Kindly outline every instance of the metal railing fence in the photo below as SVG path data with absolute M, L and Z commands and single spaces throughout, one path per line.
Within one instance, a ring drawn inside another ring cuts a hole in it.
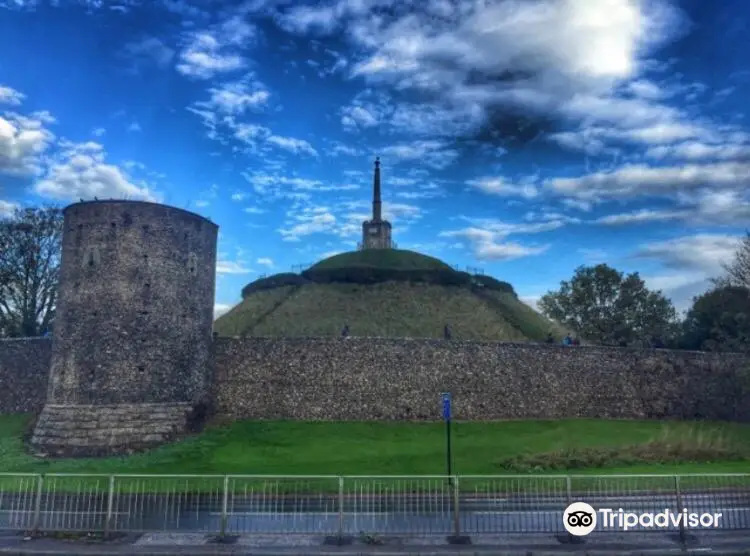
M 563 512 L 571 502 L 586 502 L 597 510 L 604 508 L 629 512 L 722 513 L 719 529 L 750 529 L 750 474 L 696 475 L 535 475 L 469 476 L 308 476 L 199 475 L 93 475 L 59 474 L 0 474 L 0 530 L 87 532 L 202 532 L 220 535 L 261 533 L 314 534 L 339 537 L 362 534 L 466 536 L 505 533 L 564 533 Z M 671 524 L 667 528 L 684 534 L 686 527 Z M 623 528 L 611 527 L 610 532 L 621 532 Z

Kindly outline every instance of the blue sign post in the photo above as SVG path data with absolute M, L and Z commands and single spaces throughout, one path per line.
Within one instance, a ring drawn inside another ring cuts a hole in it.
M 443 418 L 446 422 L 451 420 L 451 397 L 450 393 L 441 393 L 442 399 L 443 414 Z
M 452 482 L 450 478 L 452 475 L 452 465 L 451 442 L 451 393 L 441 393 L 443 418 L 446 424 L 446 444 L 447 452 L 446 450 L 447 464 L 447 473 L 449 477 L 449 481 Z

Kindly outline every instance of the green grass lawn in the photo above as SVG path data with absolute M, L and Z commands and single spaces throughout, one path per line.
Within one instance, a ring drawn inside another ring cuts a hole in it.
M 446 472 L 445 429 L 443 423 L 333 423 L 311 422 L 236 422 L 226 426 L 214 426 L 197 436 L 141 454 L 120 458 L 62 460 L 45 460 L 32 457 L 24 451 L 21 438 L 29 419 L 27 415 L 0 416 L 0 472 L 72 473 L 337 475 L 438 475 Z M 750 472 L 750 426 L 730 423 L 702 423 L 645 421 L 587 420 L 453 423 L 453 473 L 467 475 L 532 473 L 707 473 Z M 606 460 L 610 450 L 620 451 L 613 461 Z M 640 455 L 630 458 L 631 451 Z

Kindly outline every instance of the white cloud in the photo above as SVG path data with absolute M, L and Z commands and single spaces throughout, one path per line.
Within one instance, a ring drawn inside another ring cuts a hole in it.
M 474 254 L 477 259 L 482 260 L 510 260 L 544 253 L 549 247 L 549 245 L 531 247 L 512 242 L 494 243 L 496 242 L 479 242 L 474 245 Z
M 301 153 L 308 154 L 312 156 L 318 156 L 317 152 L 310 143 L 304 140 L 295 138 L 272 135 L 266 141 L 283 149 L 296 154 Z
M 215 319 L 221 316 L 229 311 L 232 307 L 232 305 L 219 303 L 214 304 L 214 317 Z
M 128 126 L 127 131 L 132 132 L 138 132 L 142 131 L 142 129 L 139 123 L 137 122 L 133 122 Z
M 319 212 L 311 211 L 297 216 L 296 219 L 302 221 L 287 228 L 278 229 L 284 241 L 299 241 L 300 237 L 319 233 L 332 232 L 337 222 L 336 217 L 329 212 L 321 211 Z
M 737 236 L 716 234 L 699 234 L 697 235 L 680 237 L 670 240 L 645 244 L 640 246 L 633 255 L 637 258 L 654 259 L 667 267 L 682 270 L 704 271 L 707 276 L 718 275 L 721 271 L 721 263 L 731 261 L 741 238 Z
M 257 264 L 271 268 L 274 266 L 273 260 L 270 258 L 258 258 L 256 262 Z
M 634 96 L 651 100 L 660 100 L 669 94 L 662 88 L 652 81 L 644 79 L 636 79 L 636 80 L 629 82 L 626 87 L 628 92 L 634 95 Z
M 366 128 L 375 126 L 379 123 L 376 117 L 369 111 L 367 109 L 360 106 L 342 108 L 342 124 L 346 127 L 353 128 L 362 127 Z
M 595 222 L 601 224 L 616 226 L 623 225 L 673 220 L 686 217 L 686 211 L 672 210 L 663 210 L 641 209 L 633 212 L 610 215 L 598 218 Z
M 262 209 L 258 207 L 247 207 L 243 209 L 243 211 L 249 214 L 257 214 L 255 215 L 262 214 L 263 214 L 267 211 L 264 209 Z
M 386 147 L 381 150 L 383 157 L 393 157 L 400 161 L 410 161 L 419 160 L 423 163 L 431 167 L 438 169 L 442 169 L 448 167 L 459 156 L 459 152 L 456 148 L 451 148 L 447 142 L 435 140 L 419 140 L 410 142 L 404 142 Z
M 533 309 L 539 311 L 538 303 L 541 298 L 541 295 L 532 295 L 530 296 L 520 296 L 519 299 L 524 303 Z
M 41 170 L 41 157 L 53 141 L 54 135 L 44 126 L 51 121 L 47 113 L 39 113 L 33 114 L 29 117 L 7 112 L 0 119 L 0 174 L 19 176 L 39 174 Z
M 698 125 L 679 120 L 686 119 L 686 115 L 675 113 L 667 113 L 663 118 L 652 121 L 636 110 L 632 110 L 611 118 L 602 117 L 602 124 L 615 124 L 613 125 L 584 125 L 578 130 L 558 132 L 549 135 L 548 138 L 566 149 L 580 151 L 590 155 L 610 154 L 618 152 L 622 143 L 651 146 L 656 145 L 648 151 L 653 156 L 663 150 L 668 153 L 670 148 L 665 146 L 674 142 L 692 139 L 701 139 L 709 141 L 720 140 L 720 133 L 709 125 Z M 620 102 L 609 99 L 607 107 L 611 108 L 610 102 Z M 634 122 L 627 122 L 628 117 Z
M 165 45 L 161 40 L 155 37 L 147 37 L 140 40 L 129 43 L 125 46 L 125 51 L 130 57 L 134 58 L 138 63 L 146 60 L 153 61 L 158 67 L 163 68 L 168 66 L 171 62 L 175 54 L 174 50 Z
M 213 37 L 201 35 L 196 38 L 195 43 L 181 54 L 181 61 L 176 68 L 185 75 L 196 78 L 208 79 L 219 73 L 230 72 L 243 68 L 245 64 L 244 58 L 236 54 L 220 54 L 218 43 Z
M 119 167 L 105 162 L 105 152 L 101 145 L 92 142 L 76 144 L 63 141 L 60 154 L 47 170 L 44 176 L 33 187 L 34 192 L 43 197 L 64 200 L 90 199 L 97 197 L 102 199 L 111 198 L 124 198 L 153 201 L 159 200 L 156 194 L 144 183 L 134 183 L 131 177 Z
M 568 208 L 574 209 L 586 212 L 589 212 L 592 208 L 592 204 L 590 201 L 586 201 L 578 199 L 562 199 L 562 204 Z
M 341 122 L 344 128 L 351 131 L 362 128 L 369 128 L 377 126 L 392 115 L 394 110 L 388 95 L 382 92 L 377 92 L 371 89 L 365 89 L 356 95 L 350 104 L 341 108 Z
M 0 199 L 0 219 L 5 218 L 12 216 L 16 209 L 21 207 L 16 203 L 5 201 Z
M 639 209 L 634 211 L 604 216 L 596 219 L 594 223 L 615 226 L 655 222 L 680 221 L 688 225 L 698 226 L 703 225 L 726 226 L 741 225 L 750 218 L 750 196 L 749 192 L 727 191 L 713 191 L 704 189 L 693 193 L 686 191 L 676 193 L 676 207 L 667 209 Z
M 393 18 L 371 17 L 358 21 L 350 32 L 360 44 L 373 50 L 372 54 L 355 66 L 354 72 L 373 80 L 391 82 L 402 88 L 418 88 L 440 93 L 458 106 L 461 100 L 481 108 L 494 104 L 523 105 L 540 109 L 554 109 L 576 94 L 603 94 L 620 81 L 637 75 L 639 58 L 668 37 L 676 23 L 675 12 L 664 2 L 643 3 L 630 0 L 606 0 L 599 2 L 530 0 L 525 2 L 467 3 L 459 7 L 451 6 L 449 18 L 436 18 L 426 11 Z M 492 82 L 471 79 L 471 75 L 504 76 L 519 75 L 516 79 L 498 79 Z
M 470 227 L 457 230 L 442 231 L 439 236 L 459 239 L 467 243 L 476 258 L 482 260 L 510 260 L 528 256 L 538 255 L 547 251 L 550 246 L 549 244 L 534 245 L 524 245 L 517 242 L 507 241 L 506 238 L 511 235 L 541 233 L 555 230 L 564 226 L 569 222 L 576 222 L 557 215 L 551 215 L 553 218 L 537 222 L 511 223 L 490 219 L 479 219 L 460 217 L 470 223 Z
M 236 115 L 241 114 L 247 111 L 265 107 L 270 97 L 270 93 L 265 88 L 263 84 L 251 77 L 240 81 L 228 83 L 208 89 L 212 99 L 207 102 L 198 102 L 195 106 L 204 107 L 222 113 Z
M 332 146 L 326 150 L 326 154 L 333 157 L 341 155 L 350 156 L 359 156 L 363 153 L 361 150 L 355 147 L 338 142 L 334 142 Z
M 547 181 L 545 185 L 558 194 L 585 200 L 608 199 L 624 199 L 647 195 L 656 196 L 673 196 L 677 193 L 707 187 L 735 189 L 745 188 L 750 181 L 750 163 L 730 162 L 719 162 L 701 165 L 691 164 L 676 166 L 649 166 L 641 164 L 627 164 L 612 171 L 598 172 L 574 178 L 554 178 Z
M 466 181 L 467 185 L 485 193 L 500 196 L 522 197 L 528 199 L 532 199 L 538 195 L 537 189 L 532 180 L 525 183 L 511 183 L 502 177 L 482 177 L 482 178 Z
M 103 136 L 104 134 L 105 136 L 106 130 L 103 128 L 97 128 L 93 130 L 92 133 L 93 136 L 98 138 Z
M 277 174 L 257 173 L 242 173 L 243 177 L 251 184 L 256 192 L 264 195 L 271 194 L 283 194 L 285 190 L 304 191 L 342 191 L 358 189 L 359 186 L 350 184 L 327 184 L 318 180 L 293 176 L 285 176 Z
M 453 2 L 446 0 L 430 0 L 409 10 L 393 0 L 333 0 L 323 4 L 285 7 L 275 15 L 286 29 L 303 35 L 310 31 L 328 35 L 342 30 L 362 56 L 351 66 L 351 75 L 362 76 L 372 84 L 389 84 L 396 92 L 426 93 L 416 101 L 394 103 L 388 125 L 432 137 L 460 134 L 479 128 L 492 112 L 537 115 L 541 113 L 570 116 L 578 121 L 587 120 L 597 111 L 585 112 L 580 96 L 598 100 L 603 109 L 617 95 L 629 94 L 640 105 L 654 104 L 676 93 L 676 88 L 647 81 L 639 75 L 651 53 L 684 29 L 682 16 L 668 0 L 641 1 L 637 0 L 538 0 L 491 2 Z M 356 124 L 356 118 L 346 115 L 345 125 Z M 633 110 L 620 111 L 627 119 Z M 617 87 L 630 80 L 630 87 Z
M 320 206 L 309 203 L 309 199 L 296 200 L 287 214 L 287 219 L 284 226 L 278 230 L 285 241 L 298 241 L 301 237 L 318 233 L 334 235 L 353 243 L 361 237 L 363 221 L 371 218 L 371 205 L 370 200 L 342 201 L 326 206 Z M 410 224 L 420 219 L 423 214 L 422 209 L 418 206 L 403 203 L 383 202 L 383 217 L 391 222 L 402 233 L 407 230 Z
M 674 145 L 653 147 L 647 151 L 646 156 L 656 159 L 673 158 L 691 161 L 716 160 L 750 159 L 750 145 L 734 143 L 709 144 L 696 141 L 690 141 Z
M 0 104 L 9 104 L 7 105 L 17 106 L 21 104 L 25 97 L 25 95 L 16 90 L 9 87 L 0 85 Z
M 199 116 L 208 131 L 207 136 L 211 139 L 226 145 L 230 144 L 230 140 L 240 142 L 253 154 L 267 154 L 272 147 L 278 148 L 296 154 L 305 154 L 318 157 L 318 151 L 306 140 L 274 134 L 269 128 L 257 124 L 238 122 L 233 114 L 220 115 L 218 111 L 213 109 L 204 102 L 189 106 L 187 110 Z M 230 103 L 227 99 L 223 101 Z
M 187 76 L 200 79 L 208 79 L 219 74 L 232 72 L 246 67 L 246 60 L 239 54 L 238 49 L 252 42 L 256 37 L 256 31 L 254 27 L 245 21 L 239 16 L 234 16 L 206 30 L 189 34 L 188 46 L 180 53 L 180 60 L 177 66 L 178 71 Z
M 230 274 L 234 275 L 247 274 L 253 272 L 251 269 L 245 267 L 243 263 L 239 261 L 219 260 L 216 266 L 216 270 L 217 274 Z
M 663 291 L 672 301 L 678 311 L 684 311 L 691 306 L 692 298 L 710 288 L 710 279 L 719 276 L 722 272 L 721 264 L 731 260 L 741 238 L 737 236 L 714 234 L 698 234 L 698 235 L 678 237 L 670 240 L 649 243 L 639 246 L 633 254 L 634 258 L 653 260 L 663 266 L 665 270 L 644 274 L 643 278 L 649 288 Z

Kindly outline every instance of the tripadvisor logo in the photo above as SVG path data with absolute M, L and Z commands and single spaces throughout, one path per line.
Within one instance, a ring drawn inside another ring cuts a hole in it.
M 623 510 L 602 509 L 596 510 L 588 504 L 583 502 L 576 502 L 569 505 L 563 513 L 563 525 L 570 534 L 576 536 L 585 536 L 591 533 L 598 525 L 600 529 L 610 529 L 626 531 L 638 527 L 646 529 L 676 527 L 704 528 L 719 527 L 719 521 L 722 516 L 722 513 L 696 513 L 685 510 L 677 512 L 667 509 L 657 513 L 641 513 L 627 512 Z
M 575 536 L 585 536 L 592 532 L 596 526 L 597 522 L 597 517 L 596 512 L 593 507 L 586 503 L 582 502 L 576 502 L 571 504 L 565 509 L 563 517 L 563 523 L 566 530 L 571 534 Z

